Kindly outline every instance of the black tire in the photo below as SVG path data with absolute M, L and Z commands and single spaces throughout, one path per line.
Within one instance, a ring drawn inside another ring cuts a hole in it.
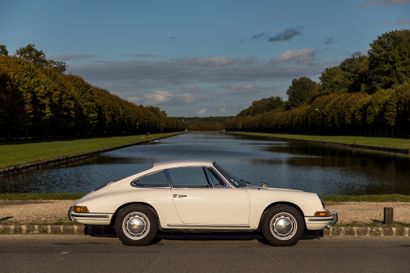
M 149 207 L 142 205 L 135 204 L 124 207 L 120 210 L 115 220 L 115 230 L 116 234 L 121 241 L 124 245 L 135 246 L 142 246 L 150 244 L 155 238 L 158 230 L 158 224 L 155 212 Z
M 295 208 L 291 206 L 282 204 L 270 208 L 265 212 L 262 221 L 262 227 L 261 225 L 262 234 L 269 244 L 276 246 L 291 246 L 296 244 L 302 236 L 304 232 L 304 222 L 303 217 L 299 211 Z

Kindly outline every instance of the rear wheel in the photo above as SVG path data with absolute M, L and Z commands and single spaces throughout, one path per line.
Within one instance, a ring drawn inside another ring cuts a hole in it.
M 291 246 L 296 244 L 303 234 L 304 230 L 304 221 L 302 216 L 300 212 L 295 208 L 291 206 L 281 204 L 268 209 L 264 214 L 264 216 L 261 229 L 262 229 L 262 233 L 265 238 L 271 245 L 278 246 Z
M 158 223 L 156 218 L 155 213 L 150 207 L 134 204 L 136 205 L 130 205 L 126 207 L 121 209 L 118 214 L 115 221 L 115 228 L 116 234 L 123 244 L 127 245 L 138 246 L 148 245 L 153 241 L 156 236 L 158 228 Z

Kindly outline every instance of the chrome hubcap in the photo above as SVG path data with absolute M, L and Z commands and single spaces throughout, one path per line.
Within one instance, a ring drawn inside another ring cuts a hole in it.
M 147 216 L 144 214 L 140 212 L 132 212 L 125 217 L 123 221 L 123 230 L 126 236 L 133 240 L 139 240 L 145 237 L 148 233 L 150 229 L 150 222 Z
M 143 219 L 139 217 L 134 217 L 130 219 L 129 219 L 127 223 L 127 228 L 131 233 L 136 234 L 140 234 L 145 228 L 145 223 Z
M 277 239 L 282 240 L 288 240 L 292 238 L 296 233 L 297 229 L 297 222 L 293 215 L 284 211 L 273 216 L 270 222 L 270 227 L 272 235 Z

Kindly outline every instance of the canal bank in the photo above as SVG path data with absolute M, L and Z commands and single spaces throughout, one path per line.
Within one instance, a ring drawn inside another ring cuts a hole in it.
M 339 146 L 354 149 L 360 149 L 364 150 L 391 153 L 410 156 L 410 139 L 396 138 L 373 137 L 353 136 L 325 136 L 307 135 L 285 134 L 250 132 L 244 132 L 228 131 L 227 134 L 238 136 L 257 138 L 264 139 L 280 140 L 293 141 L 334 146 Z
M 116 137 L 59 141 L 43 142 L 4 144 L 1 147 L 2 154 L 0 156 L 1 165 L 6 167 L 0 168 L 0 176 L 8 174 L 21 172 L 35 169 L 51 167 L 89 158 L 101 153 L 106 152 L 139 144 L 145 144 L 156 140 L 175 136 L 182 133 L 178 132 L 176 133 L 168 133 L 141 135 L 121 137 Z M 46 155 L 50 146 L 55 146 L 56 153 Z M 28 160 L 23 157 L 31 153 L 35 153 L 31 157 L 27 156 Z M 64 146 L 70 147 L 70 149 L 64 149 Z M 23 148 L 18 146 L 24 146 Z

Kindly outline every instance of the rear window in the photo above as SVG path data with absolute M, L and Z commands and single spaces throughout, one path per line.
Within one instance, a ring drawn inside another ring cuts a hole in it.
M 155 173 L 146 175 L 142 177 L 137 180 L 133 181 L 132 185 L 138 187 L 169 187 L 169 181 L 165 171 Z

